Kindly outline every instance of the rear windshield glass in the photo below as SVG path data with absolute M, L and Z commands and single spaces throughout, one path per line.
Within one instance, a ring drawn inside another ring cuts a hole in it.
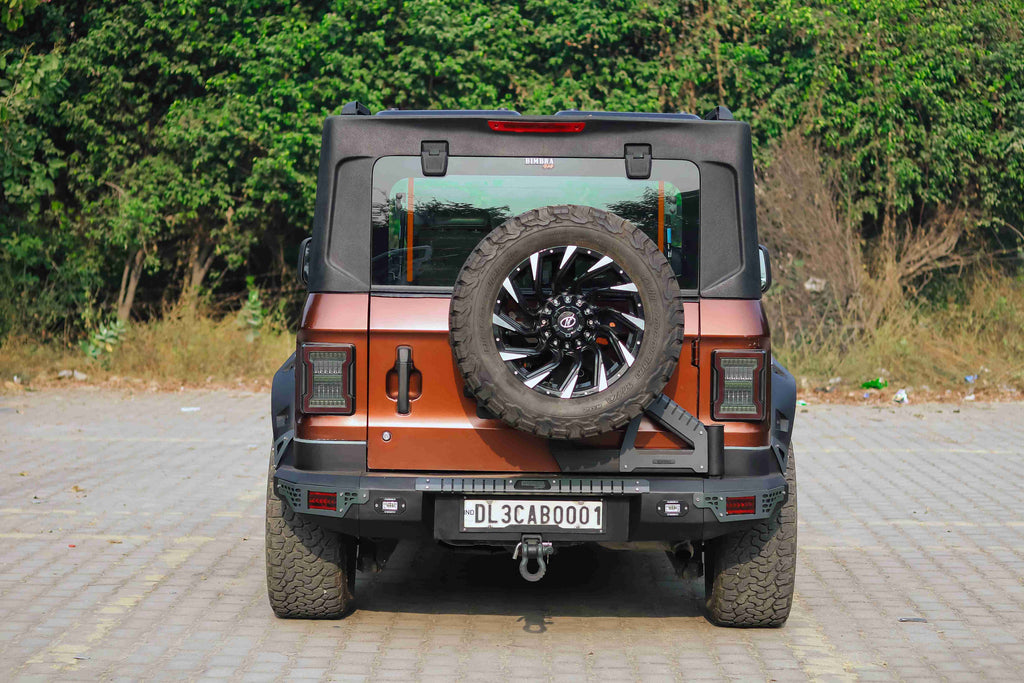
M 651 180 L 626 179 L 623 159 L 563 158 L 451 157 L 445 177 L 422 177 L 420 157 L 383 157 L 376 162 L 373 173 L 373 285 L 451 287 L 470 252 L 485 235 L 507 219 L 536 208 L 564 204 L 586 205 L 613 212 L 639 226 L 665 253 L 676 272 L 681 290 L 696 290 L 699 222 L 699 175 L 695 163 L 679 160 L 654 160 Z

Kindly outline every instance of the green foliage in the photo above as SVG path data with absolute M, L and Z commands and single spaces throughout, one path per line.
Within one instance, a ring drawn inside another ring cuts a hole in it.
M 95 276 L 95 261 L 71 231 L 65 207 L 60 198 L 62 175 L 66 165 L 58 146 L 60 121 L 56 108 L 67 88 L 63 55 L 59 49 L 36 54 L 27 46 L 6 47 L 0 43 L 0 212 L 0 338 L 18 329 L 46 332 L 58 330 L 90 309 L 93 288 L 102 284 Z
M 247 297 L 239 313 L 239 319 L 241 326 L 245 328 L 247 341 L 251 343 L 258 337 L 267 316 L 268 310 L 262 303 L 260 291 L 255 285 L 255 279 L 251 276 L 246 277 Z
M 0 0 L 0 22 L 10 31 L 18 30 L 24 23 L 24 19 L 25 15 L 35 9 L 39 4 L 47 2 L 49 0 Z
M 45 54 L 32 54 L 28 49 L 0 51 L 0 167 L 0 184 L 5 202 L 13 209 L 20 210 L 25 220 L 37 220 L 48 198 L 56 193 L 55 181 L 64 164 L 51 137 L 49 126 L 57 123 L 51 112 L 66 86 L 60 54 L 56 52 Z
M 109 357 L 123 340 L 127 329 L 125 324 L 121 321 L 114 321 L 108 324 L 102 324 L 90 334 L 88 338 L 80 342 L 80 347 L 87 357 L 94 360 L 101 360 Z
M 0 39 L 0 339 L 14 329 L 69 335 L 123 307 L 144 318 L 177 301 L 233 295 L 251 275 L 265 292 L 290 285 L 294 250 L 311 223 L 322 119 L 353 98 L 375 109 L 512 107 L 533 115 L 566 108 L 698 112 L 723 103 L 751 124 L 759 151 L 791 129 L 810 137 L 849 185 L 865 238 L 879 233 L 884 224 L 912 230 L 946 207 L 960 207 L 976 218 L 972 246 L 1012 250 L 1024 218 L 1024 0 L 925 3 L 920 0 L 683 0 L 673 4 L 634 0 L 526 0 L 520 3 L 438 0 L 327 0 L 286 3 L 269 0 L 143 0 L 115 3 L 3 0 L 0 17 L 10 31 Z

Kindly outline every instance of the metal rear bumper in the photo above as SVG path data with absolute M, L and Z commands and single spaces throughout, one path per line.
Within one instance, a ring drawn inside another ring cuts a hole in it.
M 704 540 L 745 528 L 750 523 L 770 516 L 787 497 L 785 478 L 780 472 L 759 476 L 710 479 L 695 477 L 574 477 L 562 475 L 465 476 L 414 474 L 349 474 L 304 470 L 282 463 L 274 474 L 274 490 L 292 509 L 333 530 L 359 537 L 378 538 L 430 537 L 456 543 L 504 543 L 518 541 L 523 530 L 480 530 L 469 532 L 461 530 L 462 500 L 501 498 L 528 500 L 551 498 L 562 500 L 604 500 L 607 508 L 605 528 L 600 533 L 542 528 L 545 540 L 611 542 Z M 309 509 L 309 492 L 336 494 L 336 510 Z M 730 515 L 725 507 L 728 497 L 754 498 L 753 511 Z

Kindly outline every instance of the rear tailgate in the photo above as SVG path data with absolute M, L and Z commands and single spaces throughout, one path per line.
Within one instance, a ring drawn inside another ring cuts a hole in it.
M 368 374 L 368 469 L 375 470 L 450 472 L 561 472 L 551 449 L 553 442 L 510 427 L 500 420 L 478 414 L 476 402 L 463 393 L 463 383 L 453 359 L 448 337 L 448 297 L 402 297 L 372 296 L 370 307 L 370 348 Z M 697 412 L 698 369 L 691 363 L 691 347 L 699 329 L 699 308 L 696 303 L 686 304 L 686 343 L 680 364 L 665 392 L 689 411 Z M 388 382 L 389 373 L 393 378 L 399 347 L 409 346 L 417 378 L 411 382 L 409 414 L 399 414 L 395 380 Z M 636 444 L 641 447 L 664 448 L 681 445 L 677 440 L 645 419 Z M 621 444 L 622 431 L 581 442 L 604 448 Z

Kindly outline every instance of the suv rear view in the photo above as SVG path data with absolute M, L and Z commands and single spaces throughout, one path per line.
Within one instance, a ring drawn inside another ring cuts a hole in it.
M 771 279 L 766 252 L 757 245 L 749 127 L 718 107 L 706 121 L 690 115 L 564 112 L 547 117 L 524 117 L 509 111 L 378 112 L 352 102 L 324 126 L 313 235 L 301 248 L 300 268 L 309 290 L 295 352 L 273 379 L 274 438 L 267 504 L 267 564 L 270 601 L 279 617 L 341 617 L 353 607 L 355 571 L 380 571 L 399 539 L 429 538 L 452 548 L 487 546 L 507 549 L 525 580 L 539 581 L 560 548 L 586 542 L 620 548 L 661 547 L 681 577 L 705 576 L 709 617 L 722 625 L 767 626 L 784 624 L 792 601 L 796 546 L 796 490 L 790 440 L 795 401 L 793 377 L 770 357 L 769 330 L 759 298 Z

